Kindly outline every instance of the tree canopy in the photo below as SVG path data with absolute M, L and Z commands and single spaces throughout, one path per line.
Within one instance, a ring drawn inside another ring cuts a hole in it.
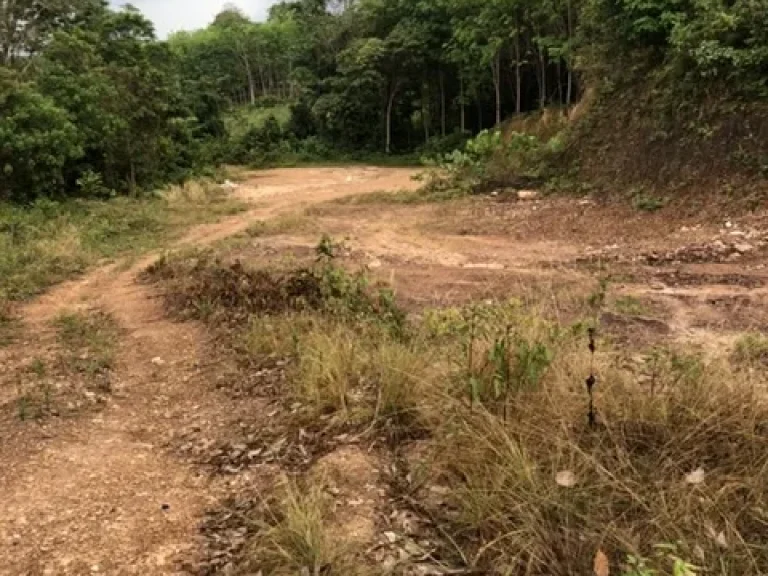
M 18 0 L 0 3 L 0 197 L 26 201 L 39 196 L 83 192 L 82 182 L 98 183 L 84 188 L 111 193 L 135 193 L 223 161 L 250 161 L 283 145 L 291 148 L 398 153 L 453 146 L 465 136 L 500 124 L 506 117 L 548 107 L 568 107 L 578 100 L 587 85 L 608 89 L 645 82 L 668 95 L 679 92 L 691 101 L 713 95 L 741 100 L 765 100 L 768 95 L 768 8 L 763 0 L 288 0 L 272 6 L 267 21 L 257 23 L 233 6 L 226 6 L 205 29 L 176 33 L 166 41 L 156 39 L 152 24 L 132 6 L 113 11 L 104 0 Z M 291 121 L 283 127 L 274 122 L 231 141 L 224 118 L 239 109 L 266 107 L 276 103 L 292 107 Z

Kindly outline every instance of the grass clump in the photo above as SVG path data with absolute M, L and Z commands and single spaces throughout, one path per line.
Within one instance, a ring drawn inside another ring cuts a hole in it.
M 333 501 L 318 483 L 303 487 L 288 482 L 277 494 L 263 503 L 263 509 L 256 526 L 256 535 L 247 548 L 242 574 L 263 572 L 277 576 L 301 574 L 321 574 L 329 576 L 352 576 L 362 574 L 343 544 L 331 537 L 328 524 Z
M 0 204 L 0 299 L 19 300 L 38 294 L 47 287 L 81 273 L 88 267 L 105 258 L 112 258 L 121 254 L 141 252 L 157 247 L 187 226 L 239 210 L 240 205 L 228 199 L 220 188 L 211 182 L 195 182 L 180 186 L 172 187 L 160 195 L 137 198 L 120 197 L 109 200 L 69 200 L 58 202 L 42 198 L 29 206 Z
M 750 367 L 759 364 L 764 364 L 768 363 L 768 337 L 759 333 L 748 333 L 739 338 L 736 343 L 731 357 L 733 364 Z

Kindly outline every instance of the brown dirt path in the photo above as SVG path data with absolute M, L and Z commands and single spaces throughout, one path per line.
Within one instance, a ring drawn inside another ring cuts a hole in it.
M 54 289 L 26 306 L 22 312 L 27 337 L 2 357 L 7 364 L 0 373 L 0 399 L 12 397 L 13 372 L 51 339 L 49 323 L 60 311 L 82 308 L 103 310 L 114 316 L 123 331 L 113 382 L 114 393 L 104 411 L 67 421 L 47 422 L 41 425 L 12 420 L 0 448 L 0 495 L 0 575 L 139 574 L 143 576 L 184 573 L 180 560 L 194 558 L 199 520 L 221 492 L 215 479 L 168 453 L 165 447 L 177 430 L 193 426 L 215 435 L 214 429 L 237 424 L 237 416 L 245 408 L 213 390 L 206 380 L 215 376 L 217 367 L 201 365 L 206 336 L 200 325 L 170 322 L 149 288 L 136 282 L 137 273 L 153 259 L 150 255 L 126 270 L 117 265 L 107 266 Z M 280 170 L 261 172 L 238 188 L 236 195 L 255 204 L 251 211 L 191 231 L 182 244 L 204 244 L 235 234 L 256 220 L 350 194 L 415 187 L 410 170 L 359 167 Z

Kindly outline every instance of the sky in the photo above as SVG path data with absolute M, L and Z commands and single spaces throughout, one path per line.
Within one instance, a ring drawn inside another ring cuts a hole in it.
M 169 33 L 181 30 L 190 30 L 204 27 L 212 21 L 215 15 L 219 13 L 225 4 L 233 4 L 237 6 L 246 14 L 254 20 L 262 20 L 266 19 L 268 8 L 279 0 L 236 0 L 232 1 L 222 0 L 130 0 L 129 3 L 136 7 L 155 24 L 157 36 L 164 39 Z M 109 0 L 115 8 L 124 5 L 127 0 Z

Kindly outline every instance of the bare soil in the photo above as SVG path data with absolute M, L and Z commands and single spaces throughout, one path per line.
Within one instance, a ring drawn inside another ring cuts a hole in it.
M 199 528 L 236 486 L 268 487 L 277 473 L 268 465 L 211 474 L 210 461 L 201 462 L 188 444 L 218 446 L 232 441 L 234 431 L 269 423 L 267 400 L 223 392 L 233 373 L 222 358 L 211 360 L 209 333 L 195 322 L 175 323 L 166 317 L 154 289 L 137 281 L 138 274 L 157 257 L 155 253 L 131 265 L 111 264 L 56 288 L 22 307 L 23 335 L 0 353 L 0 575 L 140 574 L 153 575 L 200 573 L 207 551 Z M 610 278 L 605 329 L 619 339 L 694 343 L 706 351 L 730 346 L 741 332 L 768 328 L 768 247 L 763 239 L 768 231 L 768 212 L 735 218 L 681 215 L 664 211 L 648 216 L 625 206 L 601 205 L 586 199 L 546 199 L 522 202 L 470 199 L 435 205 L 341 204 L 332 201 L 351 195 L 418 188 L 411 169 L 356 167 L 272 170 L 251 174 L 233 194 L 253 204 L 249 211 L 191 230 L 179 245 L 207 245 L 242 233 L 256 221 L 296 214 L 312 225 L 236 243 L 229 256 L 257 264 L 290 258 L 307 259 L 322 232 L 344 240 L 349 265 L 368 267 L 372 274 L 393 285 L 401 302 L 415 312 L 427 306 L 454 304 L 476 298 L 519 297 L 566 317 L 595 290 L 600 277 Z M 49 322 L 64 310 L 101 310 L 113 316 L 122 332 L 111 392 L 103 408 L 69 416 L 22 422 L 16 415 L 18 377 L 31 360 L 49 349 L 55 337 Z M 330 478 L 351 505 L 338 510 L 338 532 L 360 542 L 374 540 L 374 517 L 381 494 L 375 457 L 358 448 L 341 448 L 317 462 L 316 472 Z M 617 304 L 623 299 L 637 303 L 629 312 Z M 209 563 L 203 572 L 227 571 Z

